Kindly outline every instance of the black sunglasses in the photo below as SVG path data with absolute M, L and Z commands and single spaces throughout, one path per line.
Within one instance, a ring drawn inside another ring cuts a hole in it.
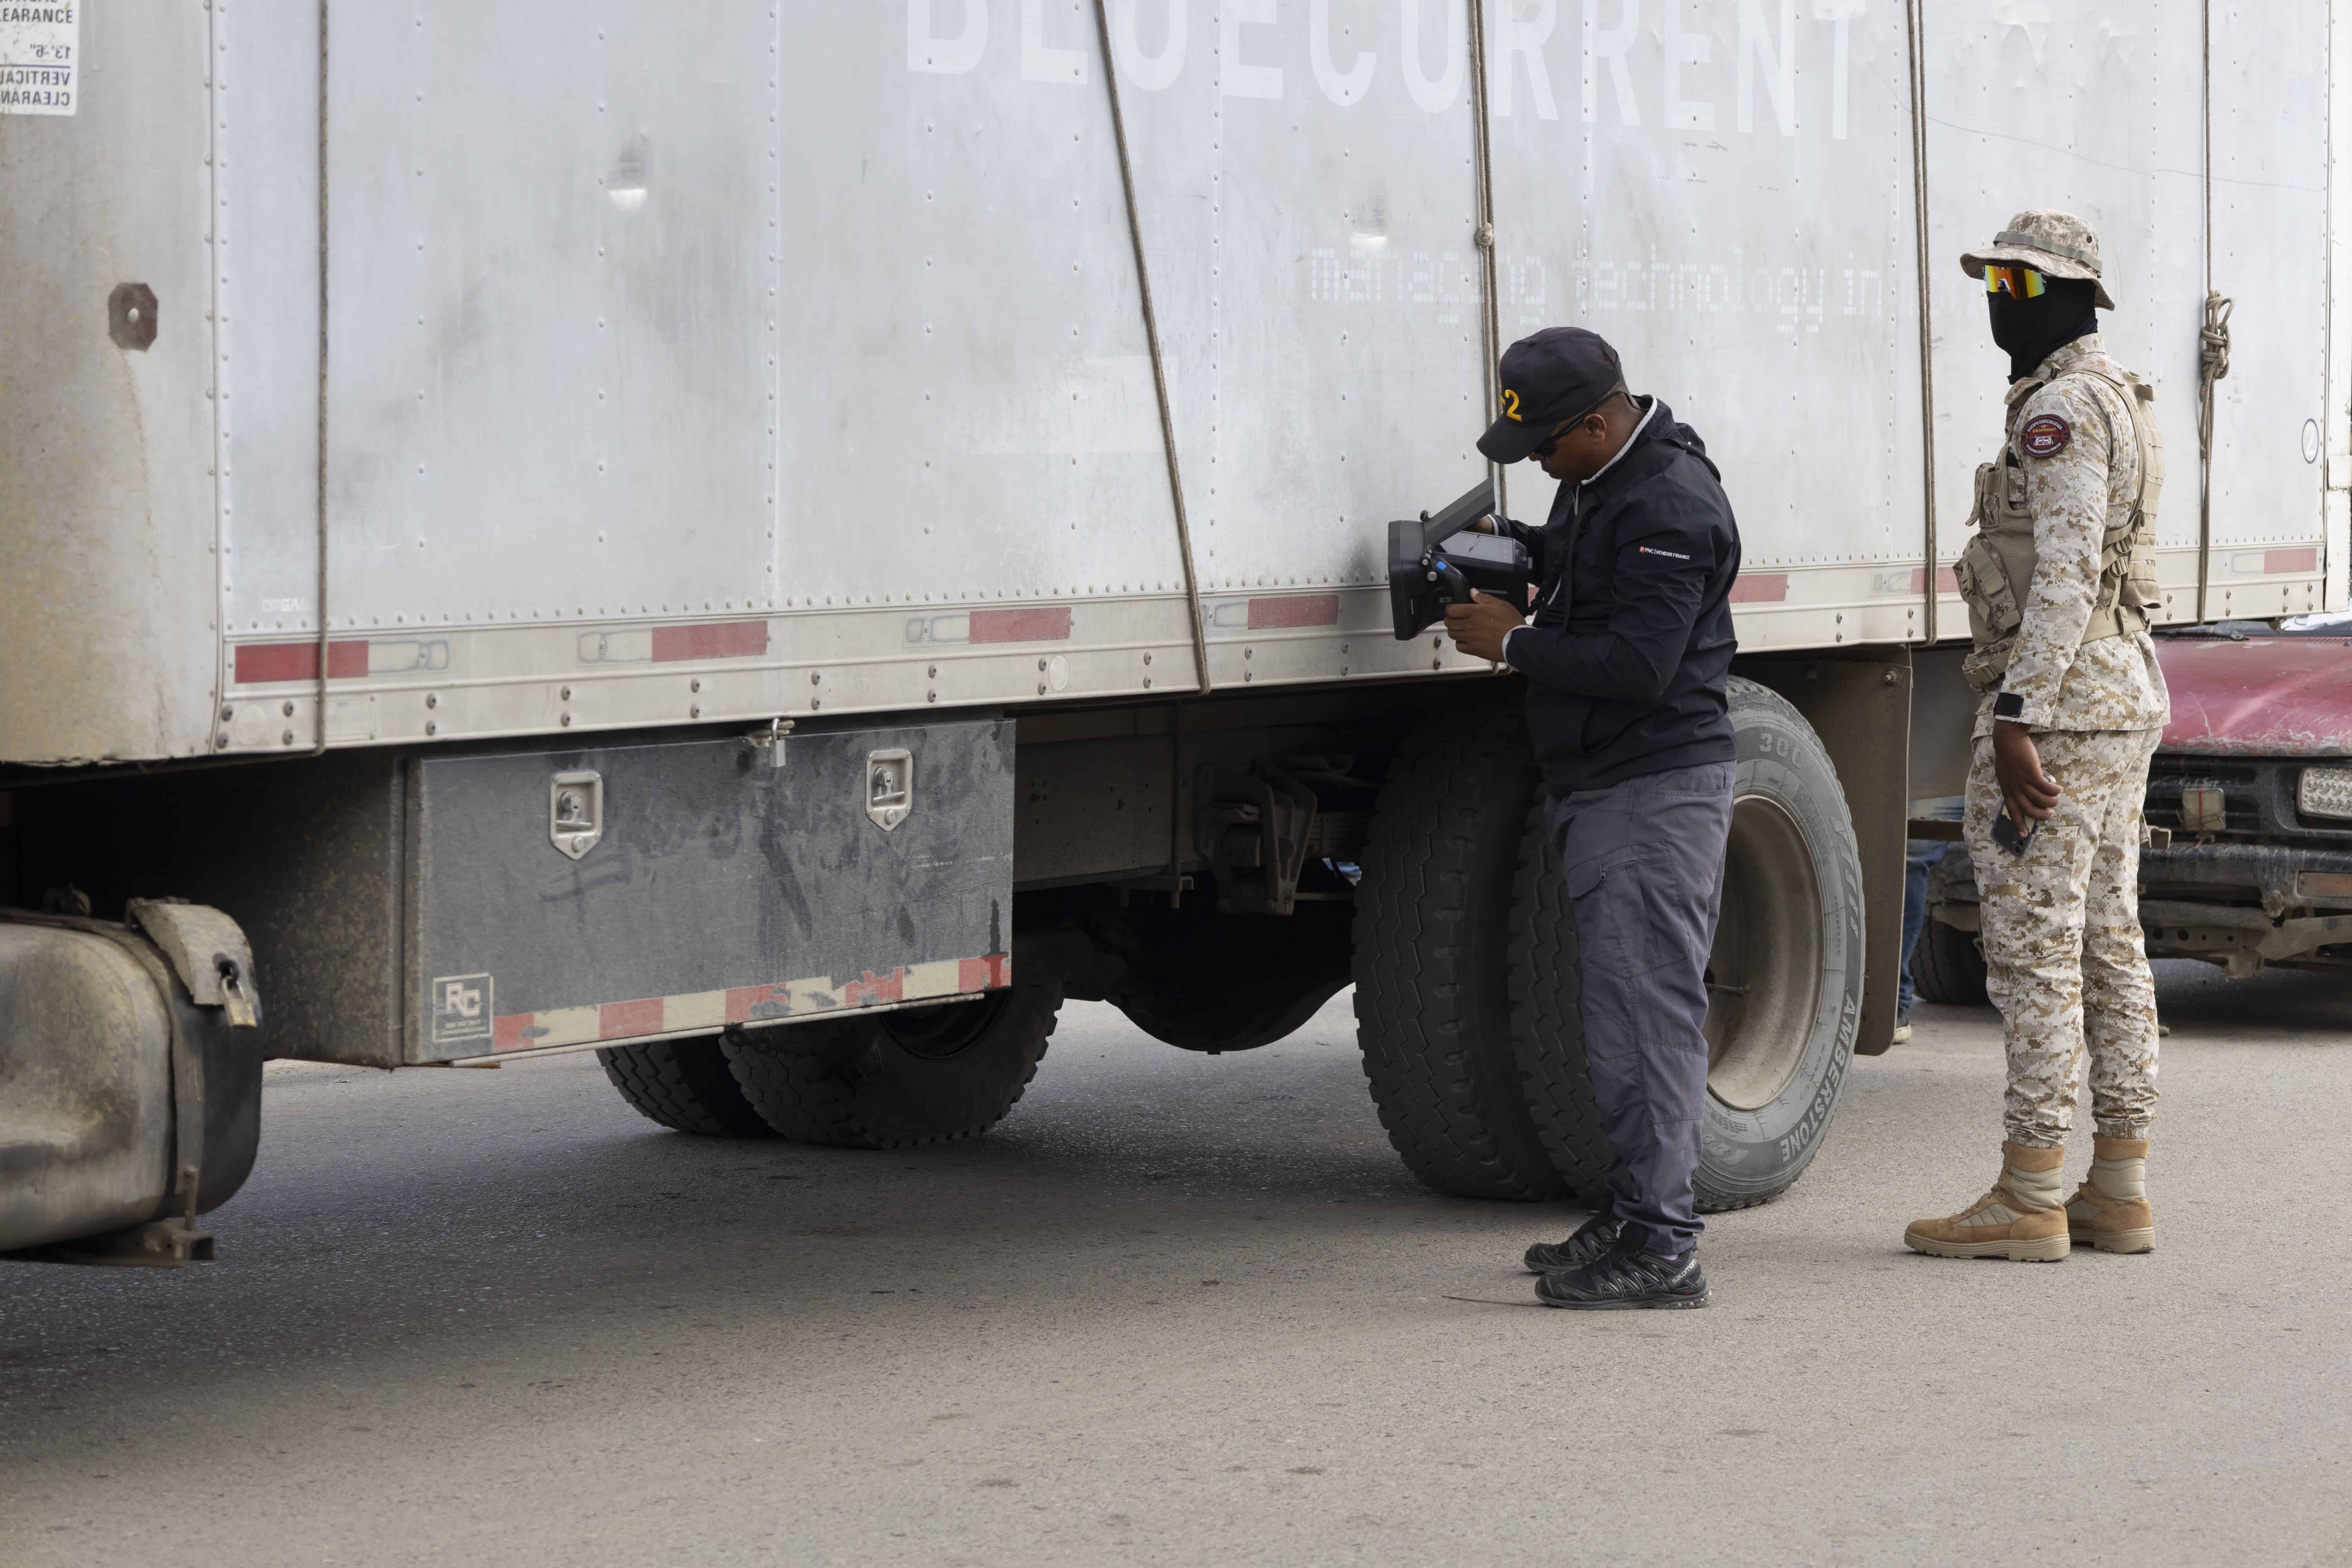
M 1549 460 L 1566 433 L 1578 423 L 1581 416 L 1578 418 L 1559 422 L 1533 451 L 1533 457 L 1539 461 Z
M 1620 384 L 1579 414 L 1559 423 L 1533 451 L 1532 456 L 1538 461 L 1547 460 L 1551 457 L 1565 433 L 1614 398 L 1627 394 L 1623 383 Z

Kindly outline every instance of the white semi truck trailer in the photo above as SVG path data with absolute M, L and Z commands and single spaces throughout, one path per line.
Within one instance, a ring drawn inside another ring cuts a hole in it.
M 974 1134 L 1005 1114 L 1037 1067 L 1062 998 L 1106 999 L 1170 1045 L 1216 1053 L 1280 1038 L 1351 979 L 1371 1094 L 1405 1163 L 1445 1193 L 1517 1199 L 1591 1191 L 1606 1163 L 1578 1047 L 1575 930 L 1541 838 L 1514 677 L 1391 631 L 1384 526 L 1473 486 L 1499 346 L 1544 324 L 1588 324 L 1708 440 L 1741 521 L 1738 797 L 1715 965 L 1703 1200 L 1736 1207 L 1785 1189 L 1820 1146 L 1851 1058 L 1890 1042 L 1907 802 L 1958 791 L 1967 713 L 1951 572 L 2006 379 L 1956 255 L 2026 205 L 2072 208 L 2099 229 L 2119 356 L 2154 379 L 2173 469 L 2160 515 L 2166 620 L 2282 616 L 2346 604 L 2349 302 L 2336 232 L 2347 45 L 2330 0 L 8 0 L 0 18 L 0 1250 L 176 1262 L 252 1163 L 265 1056 L 405 1068 L 593 1047 L 638 1110 L 685 1132 L 899 1146 Z M 1549 487 L 1506 474 L 1515 512 L 1540 516 Z

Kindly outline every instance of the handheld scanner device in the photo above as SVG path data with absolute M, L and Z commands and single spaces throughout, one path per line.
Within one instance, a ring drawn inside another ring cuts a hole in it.
M 1474 589 L 1525 605 L 1532 567 L 1526 547 L 1507 534 L 1471 531 L 1481 520 L 1500 515 L 1496 487 L 1490 476 L 1440 510 L 1390 523 L 1389 578 L 1395 637 L 1408 641 L 1443 618 L 1446 604 L 1469 602 Z

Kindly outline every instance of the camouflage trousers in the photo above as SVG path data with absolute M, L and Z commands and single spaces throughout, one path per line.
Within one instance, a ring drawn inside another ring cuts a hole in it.
M 2147 777 L 2160 731 L 2042 732 L 2034 735 L 2043 771 L 2063 790 L 2053 816 L 2041 824 L 2021 856 L 1994 845 L 1990 832 L 2003 804 L 1995 782 L 1990 739 L 1977 740 L 1966 795 L 1964 832 L 1978 879 L 1990 996 L 2004 1019 L 2008 1072 L 2005 1121 L 2009 1141 L 2032 1148 L 2063 1146 L 2073 1121 L 2087 1047 L 2095 1125 L 2104 1137 L 2146 1138 L 2157 1100 L 2158 1017 L 2137 910 L 2137 886 Z

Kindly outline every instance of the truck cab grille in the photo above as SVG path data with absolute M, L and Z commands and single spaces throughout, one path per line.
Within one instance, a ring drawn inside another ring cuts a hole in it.
M 2201 837 L 2182 808 L 2184 793 L 2201 785 L 2221 790 L 2224 825 L 2220 832 L 2206 831 L 2202 837 L 2260 842 L 2301 843 L 2335 849 L 2352 847 L 2352 820 L 2306 816 L 2298 810 L 2295 787 L 2305 767 L 2329 764 L 2330 759 L 2279 758 L 2220 758 L 2201 755 L 2160 753 L 2152 760 L 2145 805 L 2146 819 L 2151 826 L 2168 828 L 2187 842 Z

